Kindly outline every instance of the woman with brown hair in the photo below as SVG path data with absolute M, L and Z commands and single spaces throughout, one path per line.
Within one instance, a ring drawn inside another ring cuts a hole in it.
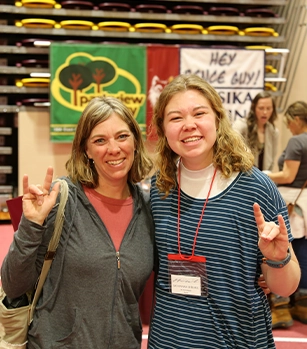
M 274 123 L 277 118 L 276 106 L 272 96 L 268 91 L 264 91 L 257 94 L 251 103 L 251 107 L 248 116 L 245 118 L 238 118 L 233 124 L 233 128 L 242 134 L 242 135 L 255 157 L 255 166 L 261 170 L 272 171 L 277 153 L 279 132 Z
M 154 229 L 148 196 L 138 183 L 147 176 L 153 165 L 147 154 L 140 129 L 130 110 L 120 101 L 114 97 L 96 97 L 89 102 L 82 114 L 78 123 L 70 157 L 66 165 L 68 176 L 62 178 L 68 182 L 69 193 L 65 211 L 65 218 L 58 248 L 36 307 L 33 320 L 29 328 L 27 349 L 71 348 L 78 349 L 100 348 L 119 349 L 127 348 L 140 349 L 142 338 L 142 325 L 140 317 L 138 301 L 153 269 L 154 255 Z M 16 298 L 33 289 L 38 278 L 50 238 L 53 232 L 55 216 L 58 208 L 59 185 L 52 182 L 53 169 L 49 168 L 42 186 L 30 185 L 27 174 L 23 180 L 23 214 L 9 251 L 4 260 L 1 270 L 1 278 L 3 289 L 9 298 Z
M 287 327 L 291 326 L 293 322 L 291 316 L 295 319 L 307 324 L 307 188 L 301 190 L 307 178 L 307 103 L 303 101 L 296 101 L 287 108 L 284 115 L 286 124 L 292 135 L 278 160 L 279 171 L 267 174 L 276 183 L 281 194 L 287 203 L 293 203 L 298 196 L 294 210 L 290 217 L 291 232 L 294 238 L 292 245 L 300 265 L 301 269 L 302 275 L 298 289 L 291 298 L 290 309 L 289 308 L 289 299 L 273 295 L 272 300 L 273 327 Z

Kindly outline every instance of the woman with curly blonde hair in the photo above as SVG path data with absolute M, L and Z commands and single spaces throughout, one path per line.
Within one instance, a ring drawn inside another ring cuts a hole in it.
M 156 106 L 154 114 L 158 137 L 157 148 L 158 153 L 157 164 L 160 173 L 157 179 L 157 187 L 168 194 L 171 186 L 175 185 L 174 175 L 177 171 L 177 167 L 176 163 L 180 156 L 172 150 L 168 144 L 164 131 L 163 124 L 164 119 L 163 112 L 171 98 L 176 94 L 186 89 L 198 91 L 204 95 L 207 99 L 211 101 L 212 107 L 216 113 L 216 121 L 217 125 L 216 132 L 216 141 L 213 147 L 213 157 L 212 161 L 214 165 L 220 169 L 225 177 L 230 177 L 234 171 L 248 171 L 252 169 L 254 158 L 251 152 L 246 151 L 246 146 L 242 141 L 241 137 L 232 129 L 229 119 L 221 103 L 220 97 L 209 83 L 204 85 L 204 81 L 196 78 L 193 80 L 190 76 L 189 81 L 189 86 L 185 86 L 185 82 L 177 79 L 177 83 L 173 83 L 173 88 L 171 91 L 165 90 Z
M 273 182 L 253 165 L 253 156 L 238 133 L 233 130 L 218 94 L 212 86 L 196 75 L 179 75 L 165 87 L 156 103 L 153 118 L 159 139 L 157 145 L 157 173 L 152 177 L 151 194 L 151 204 L 155 227 L 155 233 L 159 262 L 159 269 L 156 282 L 156 300 L 149 338 L 149 349 L 213 348 L 217 349 L 236 348 L 275 348 L 271 325 L 271 315 L 267 297 L 257 281 L 262 273 L 270 289 L 288 295 L 295 290 L 299 282 L 300 270 L 291 246 L 292 237 L 289 228 L 286 205 Z

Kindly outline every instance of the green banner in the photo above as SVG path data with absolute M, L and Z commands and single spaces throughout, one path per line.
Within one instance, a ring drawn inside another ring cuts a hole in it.
M 146 47 L 134 45 L 76 44 L 52 43 L 50 47 L 50 70 L 51 74 L 50 97 L 50 134 L 52 142 L 72 142 L 77 124 L 82 112 L 89 101 L 96 96 L 107 96 L 111 95 L 121 100 L 129 107 L 140 126 L 144 135 L 146 134 L 146 77 L 147 73 L 146 58 Z

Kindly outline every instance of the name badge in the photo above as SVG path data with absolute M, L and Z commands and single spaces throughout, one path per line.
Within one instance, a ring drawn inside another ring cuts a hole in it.
M 169 292 L 176 294 L 191 296 L 208 296 L 208 280 L 206 268 L 206 258 L 203 256 L 191 256 L 179 254 L 168 254 L 168 263 L 169 285 Z
M 181 275 L 171 275 L 171 292 L 177 294 L 190 295 L 197 296 L 201 296 L 201 279 L 200 277 Z

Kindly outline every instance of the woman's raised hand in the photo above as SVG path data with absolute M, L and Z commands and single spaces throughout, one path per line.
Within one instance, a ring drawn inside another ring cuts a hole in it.
M 25 217 L 29 220 L 41 225 L 43 224 L 46 218 L 53 207 L 55 205 L 57 196 L 59 192 L 60 187 L 60 183 L 56 183 L 53 187 L 51 191 L 50 190 L 53 178 L 53 167 L 48 167 L 44 181 L 43 185 L 29 185 L 28 175 L 24 175 L 23 180 L 23 213 Z
M 255 203 L 253 207 L 254 209 L 254 215 L 258 229 L 259 239 L 258 245 L 262 253 L 267 259 L 275 261 L 283 260 L 287 256 L 287 252 L 289 245 L 287 229 L 283 218 L 280 214 L 278 217 L 279 226 L 273 222 L 266 222 L 261 211 L 259 204 Z

